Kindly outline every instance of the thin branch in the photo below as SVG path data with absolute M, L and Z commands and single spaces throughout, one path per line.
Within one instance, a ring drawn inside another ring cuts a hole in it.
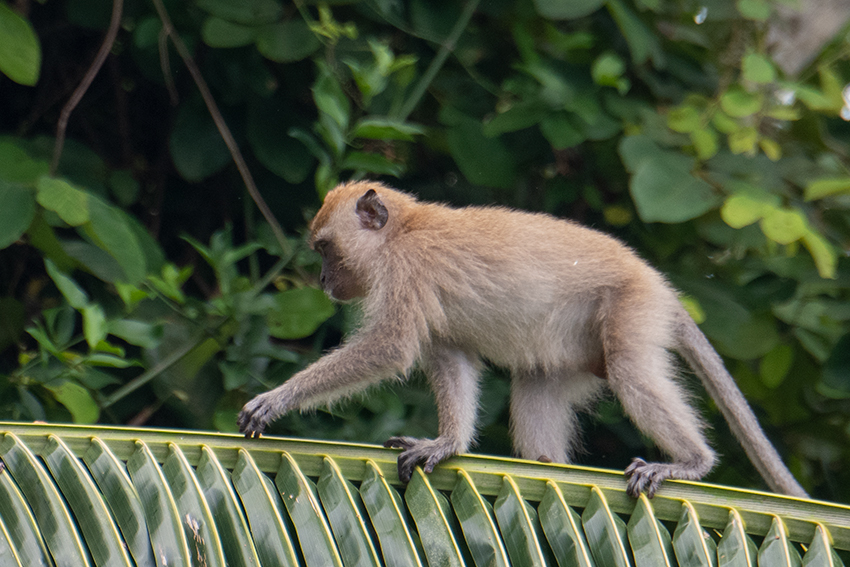
M 238 169 L 248 192 L 270 226 L 272 230 L 284 256 L 290 256 L 290 248 L 282 229 L 260 193 L 256 185 L 238 146 L 220 112 L 209 88 L 186 46 L 176 31 L 163 5 L 161 0 L 152 0 L 163 24 L 163 28 L 169 36 L 198 88 L 205 103 L 222 138 L 227 146 Z
M 92 64 L 71 97 L 62 109 L 57 126 L 56 138 L 50 172 L 51 177 L 56 173 L 63 149 L 69 117 L 83 97 L 101 68 L 111 50 L 119 31 L 123 7 L 123 0 L 113 0 L 113 8 L 110 23 L 104 40 Z
M 175 84 L 171 73 L 170 62 L 168 52 L 168 34 L 164 25 L 158 36 L 158 48 L 160 60 L 160 64 L 164 79 L 165 85 L 169 95 L 172 106 L 177 106 L 179 102 L 179 98 Z
M 398 118 L 403 121 L 409 116 L 419 103 L 423 96 L 450 54 L 454 51 L 457 42 L 461 35 L 468 25 L 471 18 L 479 4 L 480 0 L 468 0 L 460 16 L 435 57 L 415 87 L 411 96 L 402 108 Z

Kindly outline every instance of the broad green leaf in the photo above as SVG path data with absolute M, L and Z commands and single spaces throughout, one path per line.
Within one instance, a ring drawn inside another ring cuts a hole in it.
M 0 474 L 0 515 L 4 523 L 15 527 L 9 532 L 11 542 L 21 560 L 22 567 L 52 567 L 54 563 L 50 560 L 48 551 L 43 536 L 44 524 L 38 525 L 31 509 L 11 474 Z
M 60 438 L 51 435 L 41 454 L 73 512 L 95 562 L 99 565 L 132 566 L 131 561 L 117 527 L 97 487 L 86 469 Z
M 239 47 L 252 44 L 256 39 L 259 32 L 258 28 L 254 26 L 244 25 L 223 19 L 215 16 L 211 16 L 205 20 L 201 29 L 201 36 L 204 42 L 211 47 L 216 48 L 230 48 Z
M 317 490 L 338 546 L 340 555 L 346 567 L 379 567 L 381 563 L 364 519 L 366 514 L 359 492 L 349 480 L 345 478 L 336 462 L 325 456 L 321 475 L 318 481 Z
M 458 480 L 451 494 L 451 502 L 455 513 L 459 521 L 468 547 L 476 565 L 484 565 L 496 567 L 506 567 L 510 564 L 506 550 L 494 519 L 492 506 L 478 491 L 469 475 L 461 468 L 458 472 Z
M 330 527 L 321 507 L 315 485 L 312 481 L 305 476 L 289 453 L 283 452 L 280 467 L 275 477 L 275 483 L 279 491 L 297 532 L 306 564 L 310 566 L 342 567 L 342 560 L 337 549 Z
M 146 348 L 156 348 L 159 344 L 163 336 L 163 329 L 162 325 L 148 322 L 128 319 L 113 320 L 108 320 L 107 331 L 109 334 L 122 339 L 133 345 L 140 346 Z
M 760 137 L 758 143 L 759 146 L 767 157 L 774 162 L 778 161 L 782 156 L 782 148 L 775 140 L 768 138 Z
M 837 255 L 832 245 L 820 234 L 810 229 L 804 235 L 802 239 L 803 244 L 809 251 L 814 260 L 820 276 L 823 278 L 835 278 L 837 266 Z
M 741 118 L 749 116 L 759 111 L 762 106 L 762 96 L 748 92 L 738 85 L 733 85 L 720 97 L 720 104 L 723 111 L 729 116 L 735 118 Z
M 511 106 L 505 110 L 498 112 L 489 120 L 484 123 L 482 127 L 482 132 L 485 137 L 492 138 L 508 132 L 513 132 L 529 128 L 537 124 L 549 113 L 549 109 L 544 106 L 537 100 L 533 100 L 528 102 L 520 102 Z
M 715 156 L 719 149 L 718 133 L 712 127 L 706 127 L 694 131 L 689 134 L 691 140 L 697 153 L 697 157 L 701 160 L 705 161 Z
M 742 70 L 744 78 L 749 81 L 762 84 L 773 82 L 776 78 L 776 71 L 769 57 L 759 53 L 751 52 L 743 56 L 742 65 Z
M 380 140 L 392 140 L 413 141 L 416 135 L 424 134 L 425 130 L 423 126 L 407 122 L 402 122 L 391 118 L 371 116 L 360 119 L 355 125 L 352 132 L 352 138 L 362 138 Z
M 541 524 L 549 544 L 559 561 L 560 567 L 592 567 L 591 552 L 586 540 L 580 517 L 566 502 L 561 491 L 555 483 L 549 480 L 542 500 L 537 508 Z
M 484 135 L 481 123 L 477 120 L 462 115 L 457 122 L 448 129 L 447 140 L 451 154 L 464 176 L 473 184 L 501 188 L 508 188 L 513 186 L 516 173 L 516 166 L 514 157 L 503 144 L 499 138 L 489 138 Z
M 630 189 L 639 215 L 644 222 L 657 222 L 678 223 L 698 217 L 719 205 L 720 197 L 708 183 L 694 176 L 674 161 L 668 159 L 664 156 L 654 156 L 642 161 L 631 179 Z
M 579 127 L 578 128 L 570 117 L 569 113 L 561 111 L 562 112 L 550 112 L 546 114 L 540 122 L 540 128 L 541 132 L 554 149 L 564 149 L 576 146 L 585 140 L 585 136 Z
M 770 4 L 765 0 L 737 0 L 736 5 L 739 12 L 744 18 L 757 21 L 764 21 L 770 16 L 771 10 Z
M 90 220 L 82 227 L 100 248 L 110 254 L 120 265 L 125 275 L 126 282 L 133 284 L 141 281 L 145 277 L 147 269 L 145 254 L 140 245 L 127 215 L 119 209 L 108 204 L 98 198 L 92 196 L 89 200 Z
M 0 560 L 10 567 L 24 567 L 21 556 L 15 547 L 9 525 L 8 527 L 4 521 L 0 515 Z
M 350 102 L 336 78 L 330 70 L 320 66 L 320 74 L 313 87 L 313 97 L 320 113 L 326 115 L 343 131 L 347 130 L 349 123 L 351 110 L 350 106 Z
M 195 97 L 183 102 L 178 110 L 169 139 L 169 148 L 174 165 L 182 177 L 190 182 L 199 182 L 224 168 L 231 160 L 230 153 L 208 111 L 199 98 Z
M 168 456 L 162 465 L 162 472 L 168 484 L 180 517 L 183 521 L 183 529 L 193 557 L 204 557 L 204 567 L 224 567 L 225 560 L 220 538 L 215 526 L 212 514 L 192 468 L 177 444 L 170 443 Z
M 49 549 L 57 567 L 90 567 L 91 563 L 78 530 L 78 525 L 74 520 L 63 498 L 40 459 L 14 434 L 6 433 L 0 443 L 0 456 L 6 468 L 26 498 L 41 533 Z
M 645 25 L 637 15 L 621 0 L 607 0 L 606 5 L 613 18 L 617 24 L 629 47 L 634 63 L 640 65 L 651 59 L 655 66 L 662 67 L 665 61 L 665 56 L 657 35 Z
M 255 156 L 265 167 L 288 182 L 294 184 L 303 183 L 315 166 L 315 162 L 304 144 L 287 133 L 295 120 L 293 115 L 281 109 L 284 102 L 275 96 L 270 98 L 252 101 L 249 107 L 247 130 L 247 137 Z
M 828 178 L 820 178 L 808 183 L 805 188 L 804 195 L 805 200 L 811 201 L 838 194 L 850 193 L 850 177 L 839 177 L 835 178 L 832 177 Z
M 829 533 L 823 525 L 818 524 L 815 533 L 814 537 L 807 550 L 802 560 L 802 567 L 809 567 L 820 566 L 831 567 L 843 567 L 843 563 L 831 545 Z
M 646 495 L 641 494 L 627 526 L 628 537 L 634 557 L 636 567 L 671 567 L 676 566 L 670 534 L 661 522 L 656 518 L 649 500 Z
M 662 150 L 654 141 L 647 136 L 642 134 L 623 137 L 618 146 L 618 152 L 627 171 L 634 174 L 643 162 L 652 158 L 668 158 L 673 161 L 679 159 L 683 156 Z M 692 160 L 686 160 L 681 167 L 688 167 Z
M 599 488 L 593 486 L 588 503 L 582 515 L 582 519 L 588 543 L 597 565 L 603 565 L 613 567 L 631 567 L 627 550 L 627 529 L 625 523 L 621 518 L 611 511 L 603 494 Z
M 89 220 L 89 195 L 63 179 L 44 176 L 37 181 L 37 201 L 43 207 L 58 214 L 61 219 L 71 226 L 80 226 Z
M 240 448 L 238 458 L 232 473 L 233 484 L 242 502 L 256 547 L 262 565 L 271 565 L 283 567 L 296 567 L 299 563 L 295 552 L 293 540 L 285 524 L 284 518 L 285 512 L 278 492 L 268 477 L 259 470 L 248 452 Z
M 801 212 L 795 209 L 782 209 L 774 208 L 767 212 L 760 222 L 760 226 L 765 236 L 778 243 L 786 245 L 796 241 L 806 235 L 808 231 L 806 218 Z
M 35 195 L 32 190 L 20 185 L 0 180 L 0 222 L 0 250 L 19 240 L 30 225 L 35 215 Z
M 404 503 L 394 488 L 390 486 L 374 462 L 367 459 L 365 476 L 360 488 L 360 493 L 380 543 L 382 556 L 386 565 L 402 567 L 423 567 L 425 561 L 420 559 L 414 542 L 415 530 L 405 519 Z
M 404 173 L 406 166 L 401 163 L 394 162 L 380 154 L 376 153 L 358 152 L 355 151 L 348 154 L 341 165 L 341 169 L 346 170 L 362 171 L 380 175 L 389 175 L 399 177 Z
M 88 294 L 71 278 L 58 269 L 54 263 L 49 259 L 45 259 L 44 262 L 47 273 L 69 304 L 76 309 L 83 309 L 89 302 Z
M 783 521 L 779 517 L 774 516 L 772 521 L 770 530 L 765 537 L 761 546 L 758 552 L 758 559 L 759 565 L 768 566 L 801 567 L 801 562 L 800 555 L 794 547 L 788 537 L 787 529 Z
M 0 139 L 0 180 L 16 184 L 21 184 L 30 187 L 34 186 L 39 178 L 49 174 L 49 165 L 46 161 L 34 159 L 22 148 L 23 139 L 9 137 Z
M 610 86 L 620 90 L 624 85 L 622 76 L 626 69 L 626 63 L 616 53 L 608 51 L 596 58 L 591 66 L 591 75 L 595 83 L 604 86 Z
M 667 115 L 667 124 L 669 128 L 677 132 L 684 133 L 689 133 L 697 131 L 703 127 L 702 113 L 693 106 L 683 105 L 670 110 Z
M 698 567 L 717 567 L 716 543 L 701 526 L 696 512 L 691 503 L 685 500 L 682 504 L 682 512 L 673 536 L 673 546 L 679 565 L 684 565 Z
M 96 422 L 100 414 L 100 410 L 97 404 L 92 397 L 90 392 L 80 384 L 66 380 L 60 383 L 55 383 L 45 384 L 44 387 L 50 391 L 58 402 L 65 406 L 72 415 L 74 423 L 83 424 L 90 424 Z
M 88 272 L 105 282 L 113 283 L 125 279 L 125 274 L 119 263 L 106 251 L 93 244 L 81 239 L 63 240 L 60 247 L 66 255 L 76 262 L 65 269 L 71 271 L 78 268 Z
M 107 334 L 106 319 L 105 313 L 101 305 L 96 303 L 84 307 L 81 311 L 83 322 L 83 334 L 90 348 L 93 348 L 106 338 Z
M 233 567 L 259 567 L 260 563 L 246 520 L 241 510 L 241 506 L 231 483 L 229 472 L 224 469 L 209 446 L 203 444 L 201 457 L 196 467 L 196 476 L 215 521 L 215 528 L 219 535 L 228 564 Z
M 275 304 L 273 310 L 268 313 L 267 318 L 270 334 L 278 338 L 291 339 L 307 337 L 316 331 L 321 324 L 335 313 L 335 309 L 333 304 L 322 291 L 311 287 L 288 290 L 277 293 L 274 297 Z
M 464 563 L 460 550 L 454 538 L 454 532 L 450 523 L 451 511 L 449 504 L 444 495 L 431 486 L 421 468 L 417 467 L 414 471 L 413 476 L 405 491 L 404 498 L 410 513 L 416 525 L 429 565 L 438 565 L 448 567 L 461 567 Z
M 505 541 L 505 546 L 513 564 L 536 566 L 545 566 L 547 562 L 537 534 L 539 523 L 536 511 L 523 498 L 515 481 L 510 476 L 506 475 L 502 479 L 502 486 L 493 508 Z
M 555 20 L 566 20 L 579 18 L 589 15 L 604 5 L 605 0 L 534 0 L 536 12 L 545 18 Z
M 727 134 L 731 134 L 739 129 L 739 125 L 737 121 L 718 109 L 712 115 L 712 125 L 720 132 Z
M 83 459 L 110 508 L 111 512 L 117 523 L 137 565 L 153 565 L 154 561 L 152 553 L 151 542 L 141 502 L 124 465 L 100 438 L 93 437 L 89 447 L 83 455 Z
M 757 559 L 757 549 L 754 543 L 746 533 L 744 524 L 739 512 L 734 509 L 730 509 L 728 522 L 717 547 L 718 567 L 730 567 L 734 566 L 747 567 L 755 567 Z
M 705 322 L 700 327 L 707 334 L 718 351 L 727 356 L 741 360 L 750 360 L 761 357 L 774 348 L 779 342 L 779 335 L 776 328 L 777 322 L 772 314 L 764 312 L 752 312 L 735 300 L 731 293 L 727 290 L 711 284 L 699 282 L 688 282 L 685 286 L 691 294 L 698 298 L 706 314 Z
M 779 200 L 775 196 L 765 193 L 739 193 L 727 197 L 720 210 L 721 217 L 726 224 L 733 228 L 739 229 L 759 221 L 774 209 Z
M 297 19 L 282 22 L 266 26 L 259 31 L 256 41 L 258 51 L 265 57 L 275 62 L 284 63 L 297 61 L 307 58 L 323 45 L 303 20 Z
M 837 110 L 834 102 L 819 89 L 815 87 L 807 85 L 795 85 L 794 90 L 795 96 L 806 105 L 810 110 L 823 111 Z
M 33 86 L 38 82 L 41 63 L 41 52 L 39 40 L 30 23 L 4 3 L 0 3 L 0 71 L 14 81 L 22 85 Z
M 728 135 L 728 142 L 730 151 L 734 154 L 745 154 L 751 156 L 755 155 L 757 151 L 757 146 L 759 139 L 758 131 L 752 127 L 744 127 L 736 130 Z
M 788 374 L 794 359 L 794 351 L 791 346 L 784 344 L 780 344 L 766 354 L 762 358 L 759 363 L 759 373 L 762 383 L 769 388 L 776 388 L 781 384 Z
M 144 511 L 151 543 L 159 565 L 172 565 L 189 567 L 191 564 L 189 547 L 176 504 L 164 475 L 150 449 L 143 441 L 135 441 L 136 449 L 127 461 L 127 469 L 137 492 Z
M 276 0 L 241 0 L 237 2 L 232 2 L 228 0 L 198 0 L 194 3 L 201 9 L 222 19 L 246 25 L 256 25 L 274 22 L 282 15 L 282 5 Z

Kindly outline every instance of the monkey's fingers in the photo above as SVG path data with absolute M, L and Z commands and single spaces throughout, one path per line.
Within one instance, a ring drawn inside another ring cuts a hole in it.
M 258 417 L 256 413 L 248 410 L 244 410 L 238 415 L 237 423 L 240 432 L 244 434 L 246 438 L 259 438 L 265 429 L 266 423 L 262 418 Z
M 660 487 L 662 483 L 669 476 L 663 473 L 664 465 L 659 467 L 657 463 L 649 463 L 639 458 L 635 458 L 629 466 L 625 469 L 624 474 L 628 478 L 627 485 L 627 494 L 633 498 L 638 498 L 641 493 L 645 493 L 648 498 L 652 498 Z

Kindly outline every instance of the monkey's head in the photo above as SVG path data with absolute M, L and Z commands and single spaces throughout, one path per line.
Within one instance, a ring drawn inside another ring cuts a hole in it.
M 369 267 L 373 265 L 376 252 L 385 240 L 390 220 L 390 211 L 384 201 L 398 198 L 401 194 L 375 182 L 356 182 L 339 185 L 327 194 L 323 205 L 311 223 L 310 246 L 322 256 L 320 283 L 323 289 L 333 300 L 346 301 L 365 296 L 370 289 L 369 278 L 373 275 Z

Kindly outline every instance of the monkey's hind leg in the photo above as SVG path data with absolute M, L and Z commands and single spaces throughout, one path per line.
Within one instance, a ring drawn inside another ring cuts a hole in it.
M 619 399 L 626 413 L 637 427 L 654 441 L 661 450 L 673 459 L 670 463 L 647 462 L 636 457 L 624 472 L 628 478 L 627 491 L 630 496 L 637 497 L 644 491 L 651 498 L 665 479 L 699 480 L 713 468 L 716 459 L 703 434 L 703 423 L 687 400 L 687 395 L 675 378 L 675 369 L 669 353 L 663 345 L 668 342 L 668 326 L 650 311 L 642 313 L 623 308 L 608 312 L 612 317 L 603 322 L 603 341 L 608 382 L 611 389 Z
M 604 384 L 598 377 L 586 372 L 547 373 L 541 370 L 515 372 L 511 386 L 511 428 L 514 452 L 526 459 L 547 462 L 568 463 L 580 443 L 577 414 L 597 398 Z
M 437 464 L 456 454 L 467 452 L 474 438 L 478 404 L 480 361 L 458 349 L 445 346 L 432 345 L 427 353 L 423 355 L 422 365 L 435 396 L 437 406 L 439 425 L 438 437 L 434 439 L 421 439 L 410 437 L 393 437 L 384 442 L 386 447 L 404 449 L 398 458 L 398 472 L 400 480 L 405 483 L 409 482 L 416 466 L 422 464 L 424 472 L 431 473 Z

